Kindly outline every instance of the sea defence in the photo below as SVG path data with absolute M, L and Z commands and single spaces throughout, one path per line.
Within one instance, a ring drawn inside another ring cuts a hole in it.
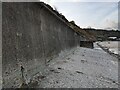
M 44 68 L 45 68 L 47 63 L 54 57 L 58 55 L 61 51 L 68 50 L 72 49 L 71 48 L 79 46 L 80 42 L 80 37 L 62 18 L 53 11 L 46 5 L 44 3 L 38 2 L 10 2 L 12 3 L 7 2 L 3 2 L 2 5 L 2 68 L 3 86 L 4 88 L 8 88 L 15 87 L 14 85 L 19 82 L 20 82 L 21 72 L 21 66 L 25 69 L 27 76 L 25 76 L 30 78 L 39 72 L 44 72 Z

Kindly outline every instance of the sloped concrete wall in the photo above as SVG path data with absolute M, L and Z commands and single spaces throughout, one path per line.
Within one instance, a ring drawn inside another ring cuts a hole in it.
M 0 60 L 1 62 L 2 52 L 2 3 L 0 1 Z
M 5 2 L 3 3 L 2 4 L 2 48 L 2 67 L 3 73 L 2 71 L 3 77 L 3 84 L 5 88 L 8 87 L 14 87 L 15 83 L 20 81 L 19 78 L 21 77 L 20 66 L 22 65 L 25 69 L 29 78 L 38 72 L 43 71 L 47 62 L 54 56 L 61 52 L 61 51 L 66 49 L 70 49 L 79 45 L 79 36 L 68 26 L 60 19 L 49 10 L 42 5 L 41 3 L 27 2 L 19 2 L 13 3 Z

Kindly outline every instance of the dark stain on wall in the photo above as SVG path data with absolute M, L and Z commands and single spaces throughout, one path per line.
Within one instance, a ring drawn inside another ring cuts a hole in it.
M 93 49 L 94 48 L 93 41 L 80 41 L 80 47 L 84 47 Z

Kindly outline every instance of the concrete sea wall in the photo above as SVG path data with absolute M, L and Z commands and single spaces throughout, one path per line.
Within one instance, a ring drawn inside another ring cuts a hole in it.
M 3 85 L 5 88 L 10 87 L 15 87 L 14 83 L 21 81 L 19 79 L 21 75 L 20 69 L 20 65 L 24 67 L 26 71 L 28 76 L 30 77 L 37 73 L 38 72 L 43 71 L 46 64 L 53 56 L 57 55 L 62 51 L 68 49 L 70 49 L 79 45 L 79 41 L 80 37 L 59 17 L 56 15 L 42 4 L 41 3 L 29 2 L 24 3 L 20 2 L 10 2 L 12 3 L 7 2 L 3 2 L 2 5 L 2 71 L 3 81 Z

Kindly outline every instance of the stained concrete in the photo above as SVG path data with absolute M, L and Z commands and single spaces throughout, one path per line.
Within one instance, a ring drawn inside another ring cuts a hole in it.
M 58 55 L 61 51 L 65 50 L 70 49 L 79 45 L 79 40 L 80 38 L 67 24 L 51 11 L 42 4 L 44 3 L 24 2 L 10 2 L 12 3 L 7 2 L 3 2 L 2 5 L 2 58 L 2 67 L 3 73 L 2 71 L 3 79 L 3 84 L 4 88 L 17 87 L 18 87 L 21 82 L 20 80 L 21 76 L 20 66 L 24 66 L 25 70 L 26 81 L 29 82 L 29 80 L 32 76 L 38 72 L 44 72 L 44 68 L 46 67 L 47 62 L 51 60 L 51 58 L 52 58 Z
M 2 3 L 0 1 L 0 90 L 2 87 Z

